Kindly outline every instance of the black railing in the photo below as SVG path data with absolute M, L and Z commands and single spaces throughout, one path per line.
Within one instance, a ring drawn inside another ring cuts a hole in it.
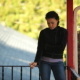
M 67 71 L 68 69 L 71 73 L 71 80 L 80 80 L 80 76 L 74 69 L 67 66 Z
M 23 72 L 22 74 L 23 70 L 23 67 L 29 67 L 30 68 L 30 76 L 30 80 L 32 80 L 32 67 L 31 69 L 30 66 L 0 66 L 2 68 L 2 72 L 1 77 L 2 75 L 2 80 L 6 80 L 4 78 L 4 68 L 6 67 L 10 68 L 9 67 L 11 68 L 11 80 L 13 80 L 13 68 L 16 67 L 20 67 L 20 80 L 23 80 L 22 77 Z M 40 80 L 40 73 L 39 75 L 39 80 Z M 0 80 L 1 80 L 1 79 L 0 78 Z M 26 78 L 26 80 L 27 80 L 27 79 Z
M 1 77 L 2 75 L 2 80 L 6 80 L 4 78 L 5 71 L 4 68 L 6 67 L 10 68 L 9 67 L 11 68 L 11 80 L 13 80 L 13 74 L 14 72 L 13 71 L 14 67 L 20 67 L 20 79 L 19 80 L 25 80 L 23 79 L 22 79 L 23 73 L 22 74 L 23 70 L 23 67 L 29 67 L 30 68 L 30 77 L 29 80 L 32 80 L 32 67 L 31 69 L 30 66 L 4 66 L 0 66 L 2 69 L 1 73 L 2 71 Z M 67 66 L 66 69 L 67 67 L 67 71 L 68 69 L 71 73 L 71 80 L 80 80 L 80 77 L 78 73 L 73 69 Z M 37 80 L 41 80 L 40 77 L 40 73 L 39 75 L 39 79 Z M 1 79 L 0 78 L 0 80 L 1 80 Z M 27 79 L 26 78 L 26 80 L 27 80 Z

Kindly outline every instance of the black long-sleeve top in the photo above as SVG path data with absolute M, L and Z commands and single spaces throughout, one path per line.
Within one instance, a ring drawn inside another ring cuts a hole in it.
M 34 62 L 39 62 L 42 56 L 49 57 L 55 59 L 62 59 L 63 57 L 63 52 L 65 48 L 67 41 L 67 30 L 66 29 L 59 26 L 57 26 L 57 27 L 53 29 L 47 28 L 43 29 L 40 33 L 38 40 L 38 43 L 37 50 Z

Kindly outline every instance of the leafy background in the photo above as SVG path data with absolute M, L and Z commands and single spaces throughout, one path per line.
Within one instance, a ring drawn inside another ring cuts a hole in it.
M 45 18 L 45 14 L 49 11 L 53 10 L 57 12 L 59 14 L 60 18 L 60 26 L 67 28 L 66 27 L 66 21 L 67 23 L 66 18 L 66 0 L 44 0 L 46 1 L 40 0 L 0 0 L 0 24 L 4 25 L 8 27 L 10 27 L 24 34 L 33 38 L 38 39 L 38 37 L 40 30 L 41 30 L 46 27 L 47 27 L 46 21 Z M 73 0 L 74 2 L 74 8 L 79 5 L 80 5 L 80 0 Z M 78 27 L 80 25 L 80 21 L 78 20 L 78 25 L 79 23 Z M 80 19 L 80 15 L 79 13 L 78 18 L 79 19 Z

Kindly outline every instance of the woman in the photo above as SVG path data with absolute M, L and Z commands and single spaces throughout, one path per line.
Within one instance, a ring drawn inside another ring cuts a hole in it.
M 59 18 L 58 14 L 54 11 L 51 11 L 47 13 L 45 17 L 46 20 L 48 25 L 48 28 L 43 29 L 40 33 L 38 41 L 38 44 L 36 56 L 34 62 L 30 63 L 30 67 L 32 68 L 38 65 L 41 77 L 42 80 L 50 80 L 50 77 L 51 69 L 55 78 L 55 80 L 66 80 L 65 75 L 64 67 L 63 58 L 63 52 L 65 48 L 67 41 L 67 30 L 59 26 Z

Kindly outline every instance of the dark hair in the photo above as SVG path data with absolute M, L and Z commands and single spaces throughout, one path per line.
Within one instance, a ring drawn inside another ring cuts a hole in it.
M 58 20 L 58 25 L 59 23 L 59 18 L 58 14 L 54 11 L 50 11 L 46 14 L 45 19 L 54 18 L 57 20 Z

